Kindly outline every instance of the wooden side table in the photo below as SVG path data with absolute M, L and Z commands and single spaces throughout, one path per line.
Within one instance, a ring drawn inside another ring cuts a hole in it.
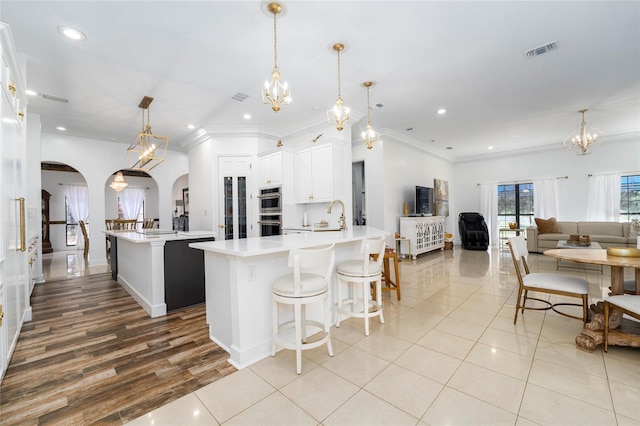
M 408 260 L 410 261 L 412 256 L 411 251 L 411 240 L 407 238 L 403 237 L 397 237 L 395 238 L 396 248 L 396 257 L 398 257 L 398 252 L 399 253 L 401 253 L 401 244 L 406 241 L 408 248 L 408 252 L 407 257 L 406 259 L 401 257 L 399 257 L 400 261 L 404 260 Z
M 519 236 L 521 232 L 526 232 L 526 230 L 521 228 L 499 228 L 499 251 L 504 251 L 502 250 L 508 251 L 508 247 L 506 247 L 505 242 L 509 237 L 509 235 L 511 232 L 515 233 L 515 236 Z

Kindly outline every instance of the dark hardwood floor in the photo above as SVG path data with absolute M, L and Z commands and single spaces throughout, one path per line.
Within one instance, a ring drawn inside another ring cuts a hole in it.
M 236 371 L 228 362 L 228 354 L 209 339 L 204 305 L 180 310 L 159 318 L 151 318 L 108 273 L 50 281 L 35 286 L 32 296 L 33 320 L 25 324 L 0 389 L 0 425 L 73 424 L 122 424 Z

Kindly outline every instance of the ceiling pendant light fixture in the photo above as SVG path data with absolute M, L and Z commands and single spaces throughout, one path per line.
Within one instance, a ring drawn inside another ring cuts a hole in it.
M 369 81 L 363 82 L 363 86 L 367 89 L 367 124 L 365 130 L 361 133 L 362 139 L 364 144 L 369 150 L 373 148 L 374 143 L 379 142 L 379 134 L 372 129 L 370 122 L 370 88 L 376 83 Z
M 138 107 L 142 109 L 142 128 L 129 148 L 127 148 L 127 155 L 129 160 L 130 168 L 136 170 L 149 171 L 164 161 L 170 137 L 166 136 L 155 135 L 151 132 L 151 128 L 149 118 L 149 106 L 153 99 L 152 97 L 144 96 Z M 144 121 L 145 117 L 144 110 L 147 110 L 147 120 L 146 127 Z
M 341 43 L 337 43 L 332 46 L 333 50 L 337 52 L 338 97 L 337 97 L 335 106 L 331 110 L 327 111 L 327 119 L 330 124 L 335 124 L 338 131 L 342 131 L 345 123 L 350 119 L 349 115 L 350 111 L 349 108 L 343 105 L 343 100 L 341 96 L 341 71 L 340 52 L 344 50 L 345 46 Z
M 590 154 L 591 148 L 602 142 L 606 135 L 598 129 L 588 125 L 584 118 L 584 115 L 587 109 L 577 111 L 582 114 L 582 118 L 581 122 L 577 127 L 564 141 L 564 146 L 575 151 L 579 155 L 585 155 Z
M 115 192 L 119 192 L 128 186 L 128 183 L 124 181 L 123 175 L 122 171 L 118 171 L 115 176 L 114 179 L 110 184 L 110 188 L 114 190 Z
M 277 30 L 276 15 L 281 13 L 283 11 L 283 7 L 280 3 L 272 2 L 267 5 L 267 10 L 273 14 L 274 40 L 274 66 L 271 75 L 271 83 L 266 79 L 262 94 L 263 104 L 270 104 L 274 112 L 278 112 L 282 105 L 289 105 L 292 101 L 289 88 L 287 82 L 281 83 L 280 80 L 280 72 L 277 63 Z

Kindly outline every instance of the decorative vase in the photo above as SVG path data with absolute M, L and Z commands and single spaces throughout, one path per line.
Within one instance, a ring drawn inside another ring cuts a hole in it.
M 410 212 L 409 211 L 409 205 L 406 201 L 404 204 L 403 202 L 403 214 L 406 216 L 408 216 Z

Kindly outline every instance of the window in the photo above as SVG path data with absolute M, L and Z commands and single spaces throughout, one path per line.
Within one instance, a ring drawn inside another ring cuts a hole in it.
M 627 176 L 621 176 L 621 191 L 620 214 L 620 222 L 629 222 L 633 219 L 640 219 L 640 175 L 631 175 Z
M 77 232 L 79 231 L 79 227 L 77 222 L 72 213 L 68 205 L 68 201 L 65 196 L 65 206 L 66 228 L 66 246 L 77 246 Z
M 123 219 L 125 218 L 123 205 L 121 200 L 120 197 L 117 197 L 118 207 L 118 219 Z M 145 202 L 143 198 L 140 210 L 136 219 L 138 223 L 138 224 L 142 224 L 144 221 L 144 204 Z
M 522 228 L 533 225 L 533 183 L 523 183 L 519 184 L 514 184 L 498 185 L 498 228 L 508 228 L 508 223 L 513 222 L 517 223 L 518 228 Z

